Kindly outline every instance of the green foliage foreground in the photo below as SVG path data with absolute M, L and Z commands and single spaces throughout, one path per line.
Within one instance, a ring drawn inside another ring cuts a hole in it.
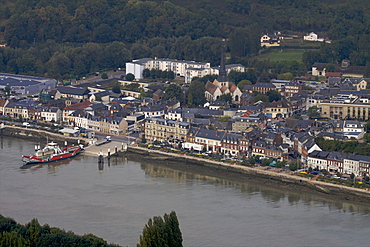
M 370 146 L 366 143 L 360 143 L 357 141 L 348 141 L 330 140 L 326 140 L 322 137 L 316 137 L 315 141 L 323 151 L 331 152 L 332 151 L 336 151 L 346 153 L 350 153 L 362 155 L 369 155 L 370 151 Z
M 0 214 L 0 247 L 34 247 L 32 246 L 45 247 L 55 246 L 62 247 L 72 246 L 79 247 L 116 247 L 120 245 L 108 243 L 104 240 L 92 234 L 86 234 L 82 236 L 77 235 L 70 231 L 66 231 L 55 227 L 51 227 L 47 224 L 41 226 L 37 219 L 33 219 L 28 223 L 24 225 L 19 224 L 11 218 L 5 217 Z M 182 247 L 182 234 L 179 227 L 179 223 L 175 212 L 173 210 L 169 215 L 165 214 L 163 219 L 158 216 L 152 218 L 144 228 L 142 236 L 140 236 L 140 243 L 136 246 L 141 247 L 148 246 L 157 247 Z
M 120 246 L 113 244 L 109 244 L 102 239 L 95 236 L 96 235 L 89 234 L 82 236 L 77 235 L 70 231 L 66 231 L 58 228 L 52 227 L 46 224 L 42 226 L 39 223 L 37 219 L 33 219 L 25 225 L 18 224 L 17 222 L 10 218 L 0 215 L 0 247 L 11 246 L 21 247 L 36 246 L 40 247 L 61 246 L 84 246 L 109 247 Z
M 163 218 L 159 216 L 156 216 L 149 220 L 145 227 L 144 227 L 142 235 L 140 237 L 140 243 L 136 246 L 139 247 L 182 247 L 182 234 L 179 227 L 179 223 L 175 212 L 173 210 L 169 215 L 165 214 Z

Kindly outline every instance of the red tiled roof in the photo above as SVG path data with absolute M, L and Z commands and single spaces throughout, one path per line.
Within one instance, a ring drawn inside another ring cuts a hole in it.
M 73 104 L 65 108 L 64 110 L 82 110 L 91 105 L 93 104 L 91 102 L 87 100 L 88 101 L 80 102 L 82 103 Z

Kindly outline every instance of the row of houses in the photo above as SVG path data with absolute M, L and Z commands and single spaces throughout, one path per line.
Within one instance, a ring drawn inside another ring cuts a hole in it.
M 361 176 L 364 177 L 370 175 L 370 156 L 358 155 L 347 153 L 336 152 L 314 151 L 308 157 L 308 166 L 311 167 L 321 169 L 325 169 L 330 172 L 335 173 L 339 172 L 343 174 L 349 174 L 353 173 L 357 176 Z

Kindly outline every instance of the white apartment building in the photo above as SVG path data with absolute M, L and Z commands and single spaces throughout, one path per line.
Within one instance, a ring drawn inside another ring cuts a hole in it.
M 126 73 L 131 73 L 135 75 L 135 79 L 143 79 L 143 74 L 144 69 L 149 69 L 149 70 L 153 69 L 165 71 L 173 71 L 177 77 L 178 76 L 185 77 L 187 67 L 188 68 L 192 68 L 203 69 L 210 68 L 210 63 L 206 63 L 191 61 L 173 59 L 165 58 L 141 58 L 143 59 L 138 59 L 131 62 L 126 63 Z

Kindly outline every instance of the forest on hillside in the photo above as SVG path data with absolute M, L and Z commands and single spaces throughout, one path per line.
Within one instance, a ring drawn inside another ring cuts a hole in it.
M 36 75 L 58 78 L 66 78 L 79 77 L 99 70 L 124 67 L 126 62 L 134 58 L 149 57 L 163 57 L 210 62 L 213 66 L 219 64 L 221 50 L 230 53 L 230 62 L 253 66 L 253 58 L 260 50 L 259 39 L 262 34 L 278 31 L 311 32 L 324 32 L 334 42 L 322 46 L 319 51 L 307 53 L 303 62 L 304 66 L 308 67 L 315 61 L 322 62 L 337 63 L 344 59 L 350 59 L 353 65 L 365 65 L 370 59 L 370 0 L 324 0 L 320 1 L 308 0 L 204 0 L 197 1 L 185 0 L 77 0 L 73 1 L 63 0 L 0 0 L 0 36 L 9 47 L 0 48 L 0 72 Z

